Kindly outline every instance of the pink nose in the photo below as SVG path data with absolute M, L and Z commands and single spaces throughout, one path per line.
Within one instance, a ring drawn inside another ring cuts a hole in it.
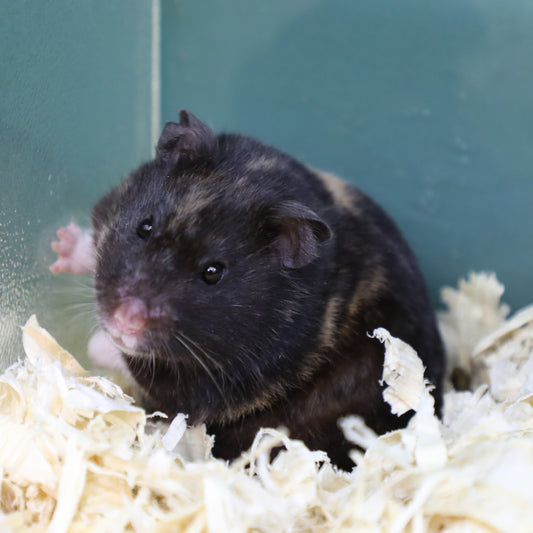
M 134 334 L 139 332 L 145 328 L 148 315 L 148 310 L 146 304 L 141 300 L 135 297 L 126 297 L 113 313 L 113 324 L 118 331 L 122 334 Z

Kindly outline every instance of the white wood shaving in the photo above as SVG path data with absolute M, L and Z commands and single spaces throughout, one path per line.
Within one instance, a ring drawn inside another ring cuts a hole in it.
M 417 411 L 406 428 L 377 437 L 358 417 L 347 417 L 339 423 L 354 446 L 353 457 L 358 464 L 350 474 L 334 469 L 323 452 L 310 450 L 278 429 L 260 429 L 251 449 L 230 464 L 211 457 L 212 440 L 203 427 L 186 428 L 186 414 L 179 415 L 168 425 L 154 424 L 147 413 L 109 379 L 89 374 L 32 317 L 23 329 L 24 358 L 0 375 L 0 532 L 80 533 L 85 532 L 354 532 L 529 532 L 533 530 L 533 311 L 530 306 L 507 321 L 508 308 L 499 302 L 503 289 L 493 275 L 473 274 L 457 288 L 443 291 L 449 309 L 439 317 L 451 361 L 471 373 L 474 391 L 446 392 L 442 422 L 433 415 L 433 400 L 420 362 L 413 349 L 381 328 L 372 333 L 384 343 L 386 354 L 383 378 L 385 397 L 394 412 Z M 271 462 L 269 450 L 281 444 L 286 448 Z

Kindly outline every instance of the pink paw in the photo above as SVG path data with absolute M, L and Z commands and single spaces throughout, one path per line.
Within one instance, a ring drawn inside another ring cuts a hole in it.
M 82 230 L 77 224 L 71 223 L 67 227 L 63 227 L 58 230 L 57 235 L 60 241 L 52 241 L 51 246 L 52 250 L 58 254 L 58 259 L 49 267 L 51 272 L 55 274 L 63 273 L 82 274 L 93 273 L 95 265 L 95 257 L 93 241 L 90 232 Z
M 107 333 L 103 329 L 98 329 L 89 340 L 88 347 L 88 355 L 93 365 L 97 368 L 117 371 L 126 376 L 130 375 L 128 367 L 119 349 L 115 346 Z

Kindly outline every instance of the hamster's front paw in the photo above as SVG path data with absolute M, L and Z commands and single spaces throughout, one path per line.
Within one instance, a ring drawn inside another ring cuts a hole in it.
M 90 359 L 92 363 L 96 368 L 113 370 L 128 375 L 129 371 L 120 351 L 113 343 L 108 334 L 102 329 L 98 329 L 89 340 L 87 351 Z
M 80 274 L 86 274 L 94 272 L 95 262 L 95 255 L 93 241 L 90 231 L 82 230 L 77 224 L 71 223 L 68 226 L 60 228 L 56 233 L 60 241 L 52 241 L 51 246 L 52 250 L 58 254 L 58 259 L 49 267 L 51 272 L 55 274 L 63 273 Z

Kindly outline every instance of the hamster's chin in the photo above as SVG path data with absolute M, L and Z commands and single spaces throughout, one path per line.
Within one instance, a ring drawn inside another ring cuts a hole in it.
M 132 334 L 116 336 L 109 335 L 114 346 L 123 354 L 138 360 L 149 359 L 153 362 L 158 361 L 163 361 L 168 360 L 167 353 L 164 347 L 164 343 L 153 342 L 153 338 L 150 342 L 143 336 Z
M 139 333 L 118 333 L 108 331 L 108 334 L 114 346 L 122 353 L 132 358 L 140 360 L 145 359 L 149 359 L 153 362 L 158 361 L 162 362 L 183 364 L 186 366 L 206 365 L 202 360 L 203 350 L 195 343 L 194 345 L 181 341 L 177 343 L 173 342 L 166 338 L 160 338 L 152 332 L 147 335 Z
M 142 357 L 148 355 L 148 351 L 141 345 L 143 344 L 141 340 L 137 334 L 127 334 L 117 335 L 109 334 L 113 344 L 122 352 L 130 356 L 137 357 Z

